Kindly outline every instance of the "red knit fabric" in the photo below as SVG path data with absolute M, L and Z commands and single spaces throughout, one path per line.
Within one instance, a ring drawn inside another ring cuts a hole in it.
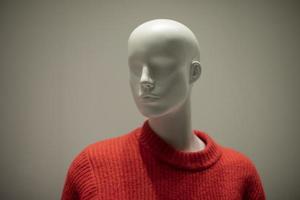
M 260 178 L 256 168 L 249 158 L 242 154 L 230 148 L 221 146 L 214 141 L 209 135 L 199 130 L 194 130 L 194 132 L 206 145 L 204 150 L 196 152 L 186 152 L 177 150 L 163 140 L 153 131 L 149 125 L 148 120 L 145 120 L 142 126 L 137 128 L 126 134 L 94 143 L 89 145 L 80 152 L 74 159 L 69 167 L 61 197 L 62 200 L 75 200 L 79 199 L 86 200 L 181 200 L 237 200 L 241 199 L 258 200 L 263 200 L 266 198 Z

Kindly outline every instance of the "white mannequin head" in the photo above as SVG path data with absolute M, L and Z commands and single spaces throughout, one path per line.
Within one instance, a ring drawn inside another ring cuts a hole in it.
M 130 79 L 129 79 L 131 91 L 135 102 L 138 108 L 143 115 L 150 118 L 160 117 L 174 112 L 182 106 L 185 101 L 189 100 L 193 83 L 200 77 L 201 71 L 199 45 L 195 36 L 189 28 L 182 24 L 176 21 L 168 19 L 155 19 L 144 23 L 133 30 L 128 40 L 128 62 L 130 74 Z

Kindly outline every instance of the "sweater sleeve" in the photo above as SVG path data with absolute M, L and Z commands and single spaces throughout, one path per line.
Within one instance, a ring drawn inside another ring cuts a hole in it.
M 266 198 L 265 191 L 264 193 L 263 185 L 258 172 L 255 166 L 252 162 L 253 161 L 249 160 L 248 168 L 249 172 L 247 177 L 246 180 L 246 187 L 245 200 L 265 200 Z
M 97 189 L 95 176 L 94 176 L 90 160 L 89 161 L 88 153 L 84 150 L 79 153 L 71 163 L 68 169 L 67 176 L 66 174 L 63 190 L 61 196 L 61 200 L 74 200 L 91 199 L 97 195 Z

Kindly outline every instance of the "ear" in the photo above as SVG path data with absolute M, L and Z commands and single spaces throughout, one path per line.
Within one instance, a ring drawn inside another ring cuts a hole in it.
M 201 65 L 199 61 L 193 61 L 190 66 L 190 83 L 193 83 L 200 77 L 201 73 Z

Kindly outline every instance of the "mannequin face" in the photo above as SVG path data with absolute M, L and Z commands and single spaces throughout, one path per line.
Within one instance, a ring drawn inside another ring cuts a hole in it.
M 190 95 L 191 85 L 190 81 L 189 70 L 192 60 L 188 59 L 190 54 L 192 53 L 185 45 L 183 39 L 176 39 L 171 36 L 166 36 L 166 30 L 158 30 L 165 27 L 154 27 L 156 28 L 151 27 L 145 27 L 129 39 L 128 44 L 128 56 L 129 74 L 130 76 L 129 81 L 132 94 L 135 102 L 140 112 L 145 116 L 151 118 L 162 116 L 172 112 L 181 106 Z

